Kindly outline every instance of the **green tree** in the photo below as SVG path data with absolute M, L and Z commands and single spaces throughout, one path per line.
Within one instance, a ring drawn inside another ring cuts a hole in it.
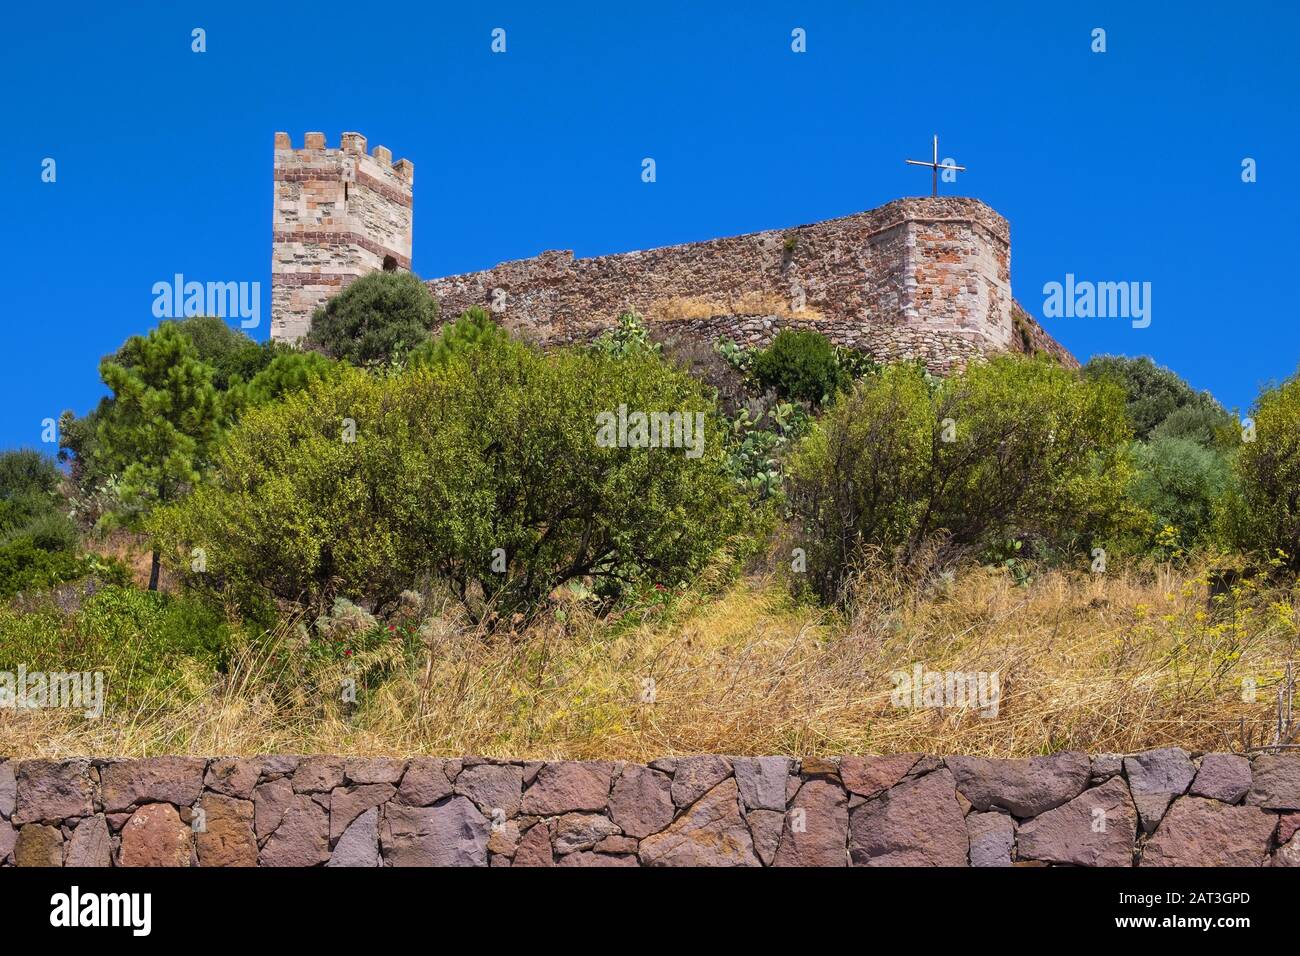
M 277 356 L 263 369 L 253 376 L 247 384 L 237 381 L 230 390 L 227 402 L 231 411 L 249 406 L 257 406 L 280 400 L 290 393 L 303 390 L 314 382 L 335 375 L 341 367 L 339 363 L 319 353 L 291 350 Z
M 1150 437 L 1154 429 L 1178 409 L 1189 407 L 1223 411 L 1208 392 L 1198 392 L 1172 370 L 1157 365 L 1148 357 L 1131 358 L 1123 356 L 1102 355 L 1093 357 L 1083 368 L 1083 375 L 1092 380 L 1106 379 L 1118 385 L 1125 392 L 1127 412 L 1132 422 L 1136 438 L 1143 441 Z
M 894 365 L 865 378 L 829 408 L 790 462 L 791 499 L 807 539 L 810 580 L 825 600 L 841 600 L 846 579 L 865 547 L 877 547 L 893 558 L 906 561 L 928 541 L 940 537 L 959 553 L 1001 544 L 1010 538 L 1028 537 L 1061 548 L 1080 548 L 1108 533 L 1129 475 L 1123 449 L 1129 436 L 1121 392 L 1113 384 L 1089 382 L 1047 360 L 1000 355 L 936 383 L 914 364 Z
M 457 356 L 471 349 L 495 345 L 509 338 L 509 334 L 491 318 L 487 311 L 479 307 L 472 307 L 460 315 L 457 320 L 444 326 L 434 338 L 424 342 L 410 352 L 408 358 L 409 365 L 445 366 Z
M 1152 540 L 1163 543 L 1176 543 L 1178 550 L 1185 551 L 1201 547 L 1210 542 L 1213 536 L 1216 510 L 1232 479 L 1231 466 L 1223 454 L 1188 438 L 1158 437 L 1147 443 L 1138 443 L 1134 449 L 1133 460 L 1136 471 L 1131 489 L 1134 501 L 1152 515 Z
M 438 310 L 436 301 L 418 277 L 412 273 L 374 272 L 358 279 L 315 311 L 306 340 L 309 345 L 319 348 L 331 357 L 344 360 L 358 367 L 381 365 L 404 359 L 409 351 L 428 339 L 437 319 Z
M 1150 433 L 1150 440 L 1171 439 L 1186 439 L 1204 448 L 1225 451 L 1235 449 L 1239 443 L 1239 426 L 1232 416 L 1216 403 L 1186 405 L 1176 409 L 1158 424 Z
M 444 366 L 413 366 L 397 376 L 371 376 L 350 367 L 270 406 L 249 410 L 230 432 L 217 457 L 212 481 L 150 522 L 169 553 L 185 554 L 198 545 L 210 554 L 206 581 L 250 605 L 269 596 L 326 609 L 336 595 L 383 605 L 424 574 L 448 580 L 472 608 L 477 593 L 501 610 L 534 608 L 552 589 L 574 578 L 588 578 L 607 595 L 637 581 L 675 586 L 699 571 L 714 552 L 740 533 L 752 516 L 748 501 L 727 475 L 721 420 L 698 384 L 650 354 L 617 359 L 582 348 L 544 354 L 513 340 L 495 340 L 455 354 Z M 598 442 L 597 415 L 620 407 L 697 415 L 705 421 L 697 456 L 682 448 L 609 447 Z
M 33 450 L 0 452 L 0 597 L 7 597 L 19 591 L 56 584 L 84 573 L 84 565 L 76 556 L 77 530 L 68 516 L 68 504 L 60 489 L 63 476 L 50 459 Z
M 98 455 L 120 480 L 120 500 L 108 520 L 134 528 L 140 527 L 140 519 L 155 506 L 172 502 L 197 483 L 222 427 L 223 401 L 212 383 L 212 369 L 200 361 L 192 342 L 174 326 L 165 325 L 144 336 L 133 337 L 123 346 L 121 363 L 106 358 L 100 365 L 101 378 L 113 393 L 112 403 L 98 424 Z M 149 588 L 157 588 L 160 554 L 154 546 Z
M 63 410 L 59 420 L 59 442 L 58 461 L 69 464 L 70 477 L 75 485 L 84 493 L 90 493 L 104 484 L 110 476 L 100 459 L 98 439 L 99 425 L 112 403 L 111 398 L 105 397 L 100 399 L 95 408 L 80 418 L 72 410 Z
M 258 343 L 219 317 L 196 316 L 177 320 L 165 320 L 159 326 L 173 329 L 181 334 L 193 345 L 197 358 L 212 369 L 212 384 L 221 392 L 238 389 L 267 369 L 280 356 L 300 354 L 290 346 L 277 342 Z M 109 488 L 113 472 L 108 462 L 99 460 L 99 425 L 113 404 L 112 397 L 104 397 L 91 412 L 78 418 L 71 410 L 62 412 L 59 429 L 59 460 L 69 463 L 72 481 L 81 493 L 81 503 L 94 515 L 93 501 L 111 495 Z M 124 368 L 131 368 L 136 359 L 137 351 L 126 343 L 108 357 L 107 361 Z M 237 396 L 230 406 L 232 412 L 246 401 L 246 396 Z M 264 384 L 283 379 L 284 365 L 281 371 L 264 380 Z
M 1235 464 L 1237 487 L 1223 502 L 1220 518 L 1227 537 L 1236 546 L 1266 561 L 1295 571 L 1300 569 L 1300 374 L 1260 394 L 1252 410 L 1254 426 L 1253 440 L 1242 442 Z

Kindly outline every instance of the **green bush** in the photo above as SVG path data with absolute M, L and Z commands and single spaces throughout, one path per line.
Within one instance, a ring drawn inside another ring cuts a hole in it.
M 1084 376 L 1093 380 L 1105 379 L 1113 382 L 1125 391 L 1127 412 L 1133 425 L 1135 437 L 1140 440 L 1148 439 L 1156 427 L 1177 410 L 1188 407 L 1222 411 L 1219 405 L 1208 392 L 1198 392 L 1170 369 L 1158 366 L 1148 357 L 1133 358 L 1103 355 L 1094 357 L 1082 368 Z
M 736 532 L 749 514 L 748 503 L 727 475 L 721 420 L 699 385 L 649 354 L 616 359 L 582 348 L 543 355 L 518 342 L 500 340 L 460 353 L 443 367 L 413 367 L 400 375 L 374 377 L 350 368 L 277 404 L 249 411 L 229 435 L 216 461 L 212 482 L 157 518 L 152 527 L 167 550 L 188 560 L 193 547 L 203 547 L 208 565 L 200 580 L 248 601 L 260 594 L 324 608 L 335 594 L 383 605 L 424 573 L 447 578 L 471 604 L 478 591 L 504 608 L 533 605 L 568 579 L 588 577 L 612 590 L 638 579 L 673 585 L 692 576 Z M 687 457 L 681 449 L 599 447 L 596 415 L 622 406 L 631 410 L 697 412 L 705 417 L 705 439 L 699 457 Z
M 73 552 L 61 550 L 50 551 L 40 547 L 29 538 L 19 537 L 0 545 L 0 598 L 7 598 L 19 593 L 38 591 L 79 577 L 86 573 L 84 565 Z
M 842 586 L 867 547 L 880 547 L 889 558 L 906 561 L 929 541 L 940 537 L 959 550 L 985 549 L 1022 536 L 1063 550 L 1087 547 L 1111 531 L 1129 473 L 1123 450 L 1129 436 L 1121 392 L 1111 384 L 1087 381 L 1045 359 L 999 356 L 935 383 L 917 365 L 895 365 L 862 380 L 830 407 L 790 462 L 791 499 L 808 543 L 808 569 L 813 587 L 826 600 L 842 599 Z
M 52 461 L 37 451 L 25 449 L 0 452 L 0 500 L 9 500 L 15 497 L 33 494 L 53 495 L 57 492 L 62 476 Z
M 69 505 L 59 489 L 63 477 L 52 461 L 33 450 L 0 452 L 0 597 L 9 597 L 17 593 L 42 589 L 82 575 L 87 570 L 75 553 L 78 540 L 77 528 L 68 515 Z
M 288 351 L 275 357 L 245 385 L 238 381 L 232 389 L 233 400 L 240 407 L 263 405 L 281 399 L 286 395 L 306 388 L 315 381 L 331 377 L 339 369 L 339 363 L 319 353 L 313 352 Z
M 440 367 L 448 364 L 457 356 L 471 349 L 482 347 L 490 347 L 507 339 L 509 334 L 497 324 L 486 311 L 478 307 L 472 307 L 460 315 L 455 322 L 445 325 L 433 339 L 425 342 L 413 349 L 408 358 L 408 364 L 433 367 Z
M 112 701 L 152 707 L 200 693 L 225 661 L 232 638 L 231 630 L 218 612 L 194 600 L 121 586 L 109 586 L 96 591 L 73 612 L 63 612 L 50 603 L 30 612 L 0 607 L 0 670 L 15 671 L 20 664 L 30 671 L 65 672 L 105 672 L 105 695 Z
M 604 332 L 591 343 L 592 349 L 614 357 L 622 357 L 647 352 L 657 354 L 662 353 L 662 344 L 652 341 L 648 327 L 638 313 L 630 311 L 622 313 L 619 317 L 617 326 Z
M 1232 416 L 1216 404 L 1187 405 L 1174 410 L 1151 431 L 1150 437 L 1152 441 L 1163 439 L 1187 439 L 1207 449 L 1230 450 L 1236 448 L 1240 441 L 1239 426 Z
M 47 542 L 41 546 L 51 551 L 71 544 L 70 537 L 76 533 L 64 516 L 68 506 L 58 490 L 63 476 L 51 460 L 35 451 L 23 449 L 0 453 L 0 542 L 19 536 L 27 536 L 35 532 Z M 52 546 L 47 540 L 52 534 L 62 543 Z
M 814 331 L 782 329 L 775 337 L 770 346 L 754 355 L 752 371 L 759 383 L 766 388 L 774 389 L 779 397 L 789 401 L 803 401 L 815 406 L 825 403 L 850 381 L 850 376 L 842 368 L 835 349 L 826 337 Z
M 308 344 L 319 348 L 332 357 L 360 367 L 383 365 L 404 359 L 409 351 L 428 339 L 437 319 L 437 303 L 417 275 L 405 272 L 375 272 L 358 279 L 315 311 L 306 340 Z
M 1133 501 L 1152 515 L 1151 540 L 1164 550 L 1174 552 L 1197 549 L 1213 542 L 1216 510 L 1231 480 L 1231 466 L 1224 455 L 1187 438 L 1159 437 L 1147 443 L 1138 443 L 1134 449 L 1133 461 L 1136 471 L 1132 486 Z
M 1252 411 L 1254 426 L 1253 441 L 1243 441 L 1235 462 L 1237 486 L 1225 499 L 1220 515 L 1223 528 L 1231 543 L 1265 561 L 1295 571 L 1300 570 L 1300 376 L 1295 376 L 1259 396 Z
M 22 528 L 0 539 L 0 543 L 21 539 L 28 540 L 36 547 L 49 552 L 64 551 L 75 551 L 79 541 L 78 531 L 74 523 L 65 513 L 52 511 L 30 519 Z

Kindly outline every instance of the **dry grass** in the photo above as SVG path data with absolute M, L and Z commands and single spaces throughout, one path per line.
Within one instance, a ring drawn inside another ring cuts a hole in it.
M 1196 750 L 1242 748 L 1271 733 L 1275 690 L 1287 661 L 1296 661 L 1298 625 L 1290 594 L 1247 589 L 1231 607 L 1207 611 L 1204 584 L 1195 574 L 1164 570 L 1143 576 L 1052 573 L 1021 587 L 1000 570 L 971 569 L 923 595 L 881 584 L 849 620 L 790 602 L 782 585 L 766 576 L 741 580 L 712 599 L 689 597 L 643 621 L 598 622 L 570 607 L 565 622 L 552 618 L 521 635 L 492 637 L 448 623 L 435 631 L 425 660 L 404 665 L 353 710 L 336 700 L 341 673 L 314 673 L 314 684 L 280 670 L 267 646 L 245 649 L 211 693 L 183 706 L 156 699 L 89 721 L 60 712 L 0 713 L 0 752 L 18 755 L 315 752 L 350 754 L 478 753 L 491 756 L 643 759 L 690 752 L 822 754 L 926 751 L 1015 756 L 1073 748 L 1120 753 L 1169 744 Z M 892 705 L 890 674 L 919 662 L 930 670 L 999 672 L 1002 696 L 997 717 L 980 717 L 975 710 L 901 709 Z M 1245 678 L 1258 682 L 1258 700 L 1242 701 Z
M 721 315 L 752 315 L 771 316 L 808 321 L 819 321 L 824 317 L 816 310 L 807 306 L 797 311 L 792 301 L 771 293 L 747 292 L 739 295 L 720 298 L 677 297 L 654 301 L 647 307 L 645 317 L 652 322 L 667 322 L 710 318 Z

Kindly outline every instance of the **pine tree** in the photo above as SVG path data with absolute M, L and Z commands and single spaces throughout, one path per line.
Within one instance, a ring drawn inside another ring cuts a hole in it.
M 105 358 L 100 365 L 101 378 L 113 393 L 113 400 L 98 426 L 99 451 L 118 478 L 118 503 L 108 516 L 109 522 L 134 529 L 153 507 L 176 500 L 198 481 L 224 422 L 223 399 L 212 383 L 212 369 L 200 361 L 192 341 L 173 326 L 165 325 L 144 336 L 133 336 L 113 358 Z M 149 588 L 157 589 L 161 554 L 153 548 Z

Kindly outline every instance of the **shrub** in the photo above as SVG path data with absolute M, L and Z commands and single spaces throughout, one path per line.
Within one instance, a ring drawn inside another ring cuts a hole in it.
M 37 451 L 25 449 L 0 452 L 0 500 L 8 500 L 34 493 L 46 495 L 56 494 L 62 476 L 51 460 Z
M 1229 450 L 1237 446 L 1240 440 L 1238 424 L 1230 414 L 1216 404 L 1188 405 L 1175 409 L 1152 430 L 1150 437 L 1152 441 L 1163 439 L 1186 439 L 1208 449 Z
M 1127 412 L 1132 422 L 1136 438 L 1143 441 L 1150 437 L 1154 429 L 1178 409 L 1186 407 L 1222 410 L 1208 392 L 1197 392 L 1184 380 L 1171 370 L 1156 365 L 1149 357 L 1131 358 L 1120 356 L 1103 355 L 1092 358 L 1083 368 L 1084 377 L 1095 380 L 1104 379 L 1111 380 L 1125 391 Z
M 1184 552 L 1207 545 L 1213 538 L 1216 509 L 1231 480 L 1231 467 L 1223 455 L 1187 438 L 1159 437 L 1148 443 L 1138 443 L 1134 450 L 1135 475 L 1132 490 L 1134 501 L 1152 515 L 1151 540 L 1169 552 Z
M 1089 382 L 1045 359 L 998 356 L 940 382 L 931 382 L 918 365 L 895 365 L 862 380 L 828 409 L 791 461 L 792 501 L 807 539 L 810 581 L 824 600 L 840 600 L 842 583 L 866 548 L 878 548 L 891 559 L 908 560 L 933 538 L 941 537 L 958 549 L 985 548 L 1014 537 L 1029 537 L 1059 548 L 1076 548 L 1109 532 L 1128 473 L 1122 450 L 1128 436 L 1121 391 L 1107 383 Z
M 461 314 L 456 321 L 444 326 L 434 338 L 419 345 L 409 354 L 408 361 L 412 365 L 441 367 L 447 365 L 457 356 L 471 349 L 495 345 L 509 338 L 509 334 L 495 322 L 483 308 L 473 307 Z
M 58 489 L 63 476 L 51 460 L 33 450 L 17 450 L 0 453 L 0 542 L 13 536 L 26 534 L 33 523 L 40 523 L 47 535 L 66 509 L 66 505 Z M 66 526 L 57 532 L 61 540 L 72 532 L 71 525 L 65 521 Z
M 75 525 L 66 514 L 56 511 L 51 511 L 32 518 L 18 530 L 0 538 L 4 542 L 21 538 L 32 542 L 34 546 L 46 551 L 72 551 L 76 548 L 79 536 Z
M 65 550 L 48 550 L 37 545 L 30 537 L 19 537 L 0 545 L 0 598 L 7 598 L 19 593 L 41 590 L 81 576 L 86 573 L 85 567 L 73 552 Z
M 105 696 L 117 702 L 133 701 L 137 707 L 156 708 L 166 700 L 198 694 L 224 662 L 233 633 L 218 612 L 194 600 L 120 586 L 107 586 L 89 596 L 77 610 L 66 614 L 50 603 L 30 612 L 0 608 L 0 670 L 14 671 L 20 663 L 30 671 L 79 672 L 105 671 Z
M 267 366 L 255 375 L 247 384 L 237 383 L 232 390 L 234 403 L 239 406 L 260 405 L 279 400 L 288 394 L 305 389 L 314 382 L 332 376 L 338 369 L 338 363 L 319 353 L 313 352 L 288 351 L 273 358 Z
M 0 453 L 0 597 L 50 586 L 85 574 L 85 566 L 75 555 L 78 536 L 76 527 L 67 514 L 69 504 L 58 490 L 63 476 L 49 459 L 30 449 Z
M 841 367 L 834 348 L 826 337 L 814 331 L 783 329 L 777 334 L 768 348 L 757 352 L 753 362 L 753 374 L 764 387 L 774 389 L 781 398 L 791 401 L 804 401 L 815 406 L 828 401 L 849 382 L 849 377 Z
M 437 318 L 437 303 L 417 275 L 406 272 L 374 272 L 358 279 L 315 311 L 307 337 L 308 344 L 319 348 L 332 357 L 345 360 L 356 366 L 374 366 L 402 360 L 410 350 L 428 339 Z
M 152 527 L 169 552 L 188 556 L 196 545 L 207 553 L 207 584 L 231 591 L 246 601 L 263 594 L 324 608 L 336 594 L 384 605 L 425 572 L 446 577 L 466 600 L 479 591 L 503 607 L 532 606 L 568 579 L 588 577 L 611 591 L 638 579 L 673 585 L 700 569 L 714 551 L 740 529 L 749 507 L 726 473 L 720 420 L 698 385 L 649 354 L 617 359 L 581 348 L 545 355 L 512 340 L 464 352 L 441 368 L 415 367 L 397 376 L 375 377 L 347 368 L 278 404 L 249 411 L 231 432 L 217 460 L 212 482 L 158 518 Z M 624 406 L 632 410 L 697 412 L 704 416 L 706 437 L 698 459 L 676 449 L 598 447 L 596 414 Z M 345 419 L 355 422 L 355 441 L 344 440 Z
M 1252 410 L 1255 440 L 1242 443 L 1234 465 L 1239 486 L 1225 499 L 1221 512 L 1223 527 L 1230 541 L 1243 550 L 1294 571 L 1300 569 L 1300 376 L 1294 376 L 1280 385 L 1261 394 Z
M 704 383 L 711 392 L 723 413 L 728 416 L 733 415 L 749 401 L 751 396 L 744 375 L 722 354 L 716 345 L 695 335 L 681 334 L 671 331 L 664 335 L 662 329 L 656 329 L 663 336 L 656 341 L 665 359 L 686 374 Z

